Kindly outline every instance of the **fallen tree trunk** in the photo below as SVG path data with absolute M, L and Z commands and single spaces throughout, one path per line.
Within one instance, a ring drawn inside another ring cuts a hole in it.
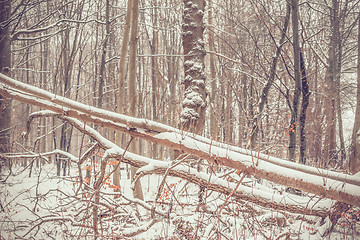
M 85 121 L 92 122 L 96 121 L 96 118 L 100 118 L 99 124 L 105 127 L 115 128 L 114 123 L 120 123 L 129 130 L 134 130 L 143 131 L 149 135 L 166 132 L 184 135 L 197 141 L 206 144 L 229 150 L 280 166 L 302 172 L 335 180 L 360 186 L 360 178 L 350 175 L 317 168 L 277 158 L 245 149 L 211 140 L 207 138 L 156 122 L 146 119 L 137 118 L 101 109 L 77 102 L 67 98 L 60 96 L 51 93 L 33 86 L 18 81 L 0 73 L 0 83 L 4 84 L 0 89 L 0 91 L 8 92 L 8 98 L 17 98 L 17 100 L 25 102 L 29 104 L 40 106 L 46 109 L 50 110 L 80 119 Z M 27 97 L 21 98 L 21 92 L 26 93 Z M 11 94 L 12 90 L 19 95 Z M 38 102 L 33 98 L 38 98 Z M 105 125 L 106 120 L 110 120 Z M 40 100 L 46 100 L 45 102 Z M 77 115 L 82 115 L 77 117 Z
M 207 160 L 210 162 L 230 167 L 251 175 L 268 180 L 275 183 L 294 188 L 320 196 L 360 207 L 360 179 L 355 176 L 343 174 L 307 167 L 303 165 L 294 163 L 289 164 L 283 160 L 259 154 L 253 155 L 245 150 L 227 145 L 211 141 L 211 140 L 158 123 L 144 119 L 139 119 L 96 108 L 83 104 L 78 103 L 69 99 L 55 95 L 35 87 L 19 82 L 4 75 L 0 74 L 0 93 L 4 96 L 47 109 L 66 116 L 75 118 L 85 122 L 89 122 L 114 129 L 128 134 L 134 137 L 139 137 L 152 142 L 175 149 L 180 150 Z
M 230 195 L 239 201 L 247 201 L 263 207 L 300 214 L 318 216 L 324 218 L 330 215 L 330 211 L 326 208 L 332 204 L 328 201 L 297 196 L 289 193 L 280 194 L 272 192 L 268 192 L 243 185 L 235 186 L 236 184 L 206 173 L 200 172 L 193 168 L 185 166 L 172 166 L 172 162 L 166 162 L 152 159 L 135 154 L 124 150 L 112 142 L 100 135 L 100 133 L 76 119 L 49 111 L 42 111 L 31 114 L 27 126 L 29 127 L 32 120 L 38 117 L 56 117 L 68 122 L 75 127 L 81 132 L 93 138 L 105 152 L 108 159 L 112 158 L 138 168 L 137 176 L 142 177 L 146 175 L 153 174 L 164 175 L 168 170 L 168 175 L 186 180 L 191 183 L 225 195 Z M 27 131 L 31 130 L 28 127 Z M 75 157 L 69 156 L 73 159 Z

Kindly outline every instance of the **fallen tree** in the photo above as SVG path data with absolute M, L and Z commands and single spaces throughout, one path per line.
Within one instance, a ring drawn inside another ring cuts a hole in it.
M 268 192 L 252 188 L 244 185 L 235 186 L 237 183 L 229 182 L 216 176 L 211 176 L 209 173 L 199 172 L 194 168 L 181 166 L 174 166 L 173 162 L 166 162 L 145 157 L 128 152 L 121 148 L 102 136 L 97 131 L 74 118 L 69 117 L 49 111 L 42 111 L 31 114 L 27 126 L 30 126 L 31 121 L 37 117 L 56 117 L 68 122 L 75 127 L 81 132 L 89 136 L 96 141 L 103 150 L 105 150 L 104 158 L 108 159 L 112 158 L 138 168 L 137 176 L 142 177 L 149 174 L 156 174 L 163 175 L 168 171 L 168 175 L 186 180 L 189 182 L 216 192 L 231 196 L 240 201 L 246 201 L 251 202 L 266 208 L 270 208 L 299 214 L 320 216 L 324 218 L 329 215 L 329 211 L 323 206 L 329 205 L 327 201 L 320 202 L 319 199 L 314 199 L 298 196 L 288 193 L 282 195 Z M 58 151 L 54 151 L 41 156 L 55 153 L 64 155 L 74 161 L 74 157 L 65 152 Z
M 261 154 L 258 154 L 239 148 L 212 141 L 203 137 L 148 120 L 135 118 L 100 109 L 76 102 L 66 98 L 58 96 L 38 88 L 19 82 L 0 73 L 0 94 L 6 97 L 12 98 L 28 104 L 35 105 L 47 109 L 64 116 L 74 118 L 86 122 L 93 123 L 120 131 L 128 134 L 134 137 L 138 137 L 143 139 L 191 154 L 207 160 L 211 163 L 222 165 L 239 170 L 244 174 L 251 175 L 268 180 L 275 183 L 294 188 L 323 197 L 335 200 L 360 207 L 360 181 L 359 177 L 310 167 L 295 163 L 290 163 L 280 159 Z

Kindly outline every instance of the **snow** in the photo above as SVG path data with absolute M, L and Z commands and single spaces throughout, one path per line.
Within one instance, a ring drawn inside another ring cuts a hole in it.
M 189 107 L 187 106 L 193 107 L 197 107 L 204 106 L 205 104 L 201 96 L 198 92 L 193 91 L 188 94 L 186 94 L 186 98 L 183 100 L 182 105 L 185 107 Z
M 328 219 L 320 226 L 321 219 L 316 217 L 307 217 L 311 223 L 301 220 L 303 216 L 260 208 L 254 204 L 231 202 L 222 212 L 219 220 L 216 215 L 202 211 L 194 212 L 198 201 L 198 187 L 185 181 L 168 176 L 161 198 L 162 204 L 152 202 L 157 192 L 162 176 L 152 175 L 141 179 L 144 193 L 145 201 L 131 198 L 130 179 L 125 178 L 126 174 L 125 169 L 121 171 L 121 197 L 114 200 L 112 189 L 103 186 L 101 192 L 101 198 L 104 205 L 100 205 L 101 214 L 106 214 L 102 217 L 103 235 L 111 237 L 131 235 L 138 231 L 148 230 L 133 237 L 133 239 L 154 239 L 174 237 L 180 239 L 197 234 L 198 239 L 217 239 L 220 233 L 230 239 L 261 239 L 262 235 L 275 237 L 287 232 L 293 237 L 300 236 L 301 239 L 323 239 L 322 235 L 328 228 L 330 223 Z M 79 175 L 76 167 L 72 166 L 70 176 L 62 177 L 56 176 L 56 165 L 47 163 L 40 168 L 34 168 L 32 177 L 27 176 L 29 171 L 18 165 L 14 167 L 14 174 L 10 176 L 6 183 L 0 184 L 0 199 L 5 211 L 0 213 L 0 235 L 6 239 L 14 239 L 18 236 L 28 239 L 47 239 L 51 236 L 60 239 L 68 239 L 71 235 L 78 239 L 86 239 L 91 238 L 91 230 L 82 226 L 87 225 L 91 226 L 91 220 L 80 220 L 87 215 L 92 216 L 89 198 L 75 194 L 79 186 L 76 179 Z M 333 202 L 325 199 L 310 198 L 283 193 L 246 178 L 246 182 L 251 182 L 249 186 L 239 185 L 238 190 L 250 195 L 260 195 L 275 202 L 291 204 L 317 209 L 330 206 Z M 198 172 L 189 166 L 179 165 L 173 168 L 174 171 L 184 172 L 218 185 L 234 189 L 237 184 L 204 172 Z M 172 166 L 171 162 L 158 161 L 126 152 L 124 156 L 150 163 L 138 171 L 152 171 L 156 166 L 168 168 Z M 224 202 L 225 197 L 213 192 L 206 200 L 206 206 L 209 211 L 217 212 Z M 94 132 L 91 132 L 107 144 L 111 148 L 106 151 L 109 156 L 124 153 L 121 149 Z M 159 214 L 154 221 L 150 217 L 150 211 L 154 205 Z M 260 214 L 247 216 L 247 207 L 253 208 Z M 336 232 L 331 235 L 333 239 L 340 239 L 346 235 L 340 232 Z M 116 213 L 112 216 L 106 205 L 114 207 Z M 248 224 L 253 226 L 252 230 L 246 229 Z M 43 221 L 39 230 L 35 226 Z M 172 189 L 166 196 L 168 186 Z M 112 166 L 108 166 L 107 171 L 112 171 Z M 238 178 L 235 173 L 231 177 Z M 353 226 L 360 228 L 358 223 Z M 156 224 L 150 227 L 156 219 Z M 94 131 L 90 127 L 87 131 Z M 181 141 L 187 141 L 184 137 Z M 233 213 L 228 211 L 232 209 Z
M 182 123 L 186 122 L 190 120 L 197 120 L 199 118 L 199 114 L 192 108 L 186 107 L 184 107 L 181 112 L 180 114 L 181 118 L 182 119 L 180 119 Z
M 181 34 L 184 36 L 188 35 L 192 35 L 194 33 L 191 31 L 185 31 Z
M 205 81 L 202 79 L 194 79 L 192 80 L 193 84 L 203 87 L 201 86 L 204 86 L 205 85 Z
M 187 60 L 186 62 L 185 60 L 184 66 L 189 67 L 191 68 L 188 70 L 195 70 L 199 71 L 203 69 L 204 67 L 203 63 L 201 62 L 196 62 L 192 60 Z

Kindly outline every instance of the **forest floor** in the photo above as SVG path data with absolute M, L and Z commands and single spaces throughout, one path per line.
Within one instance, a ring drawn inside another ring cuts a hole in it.
M 126 165 L 121 165 L 121 197 L 115 198 L 110 178 L 101 189 L 99 208 L 99 239 L 360 239 L 360 208 L 352 208 L 341 216 L 332 232 L 326 236 L 324 235 L 331 225 L 329 218 L 323 219 L 319 217 L 301 215 L 270 209 L 266 209 L 252 203 L 244 202 L 237 202 L 223 195 L 205 190 L 201 194 L 202 204 L 199 204 L 199 187 L 182 180 L 167 176 L 165 186 L 161 191 L 156 206 L 156 212 L 151 218 L 151 208 L 154 204 L 160 183 L 164 176 L 151 175 L 141 178 L 145 201 L 141 202 L 132 198 L 131 182 L 127 177 Z M 72 166 L 69 176 L 57 177 L 55 164 L 47 164 L 40 167 L 33 167 L 31 177 L 29 177 L 30 168 L 12 167 L 13 174 L 9 176 L 5 182 L 0 183 L 0 239 L 94 239 L 93 222 L 93 209 L 94 195 L 91 190 L 79 189 L 78 172 L 76 167 Z M 243 183 L 271 191 L 284 191 L 284 187 L 274 186 L 263 181 L 259 184 L 257 179 L 245 178 Z

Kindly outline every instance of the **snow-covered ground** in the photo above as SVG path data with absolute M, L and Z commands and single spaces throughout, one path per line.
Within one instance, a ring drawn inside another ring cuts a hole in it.
M 125 165 L 121 165 L 121 198 L 115 198 L 113 194 L 112 182 L 109 178 L 101 189 L 99 209 L 99 239 L 324 239 L 323 234 L 331 225 L 329 218 L 322 221 L 319 217 L 299 215 L 267 209 L 245 202 L 235 202 L 233 199 L 205 189 L 203 193 L 203 204 L 199 204 L 199 187 L 177 178 L 167 176 L 165 186 L 156 205 L 154 204 L 158 189 L 163 176 L 152 175 L 141 178 L 145 202 L 138 202 L 132 198 L 131 181 L 127 179 Z M 2 207 L 0 214 L 0 239 L 93 239 L 93 225 L 92 220 L 94 195 L 91 190 L 79 189 L 77 168 L 72 166 L 70 176 L 62 177 L 56 176 L 56 166 L 52 164 L 47 164 L 39 168 L 33 168 L 31 177 L 29 177 L 29 168 L 13 167 L 13 173 L 6 182 L 0 184 L 0 198 Z M 360 209 L 351 209 L 348 213 L 343 214 L 333 232 L 325 238 L 334 239 L 360 239 Z M 261 186 L 257 181 L 246 178 L 242 182 L 255 188 L 271 189 L 275 186 L 263 182 Z M 154 205 L 157 211 L 152 219 L 151 215 L 151 209 Z M 230 176 L 235 179 L 239 176 L 233 172 Z M 282 191 L 283 187 L 276 187 L 278 191 Z M 84 176 L 87 169 L 83 169 Z M 112 170 L 110 165 L 108 171 Z

